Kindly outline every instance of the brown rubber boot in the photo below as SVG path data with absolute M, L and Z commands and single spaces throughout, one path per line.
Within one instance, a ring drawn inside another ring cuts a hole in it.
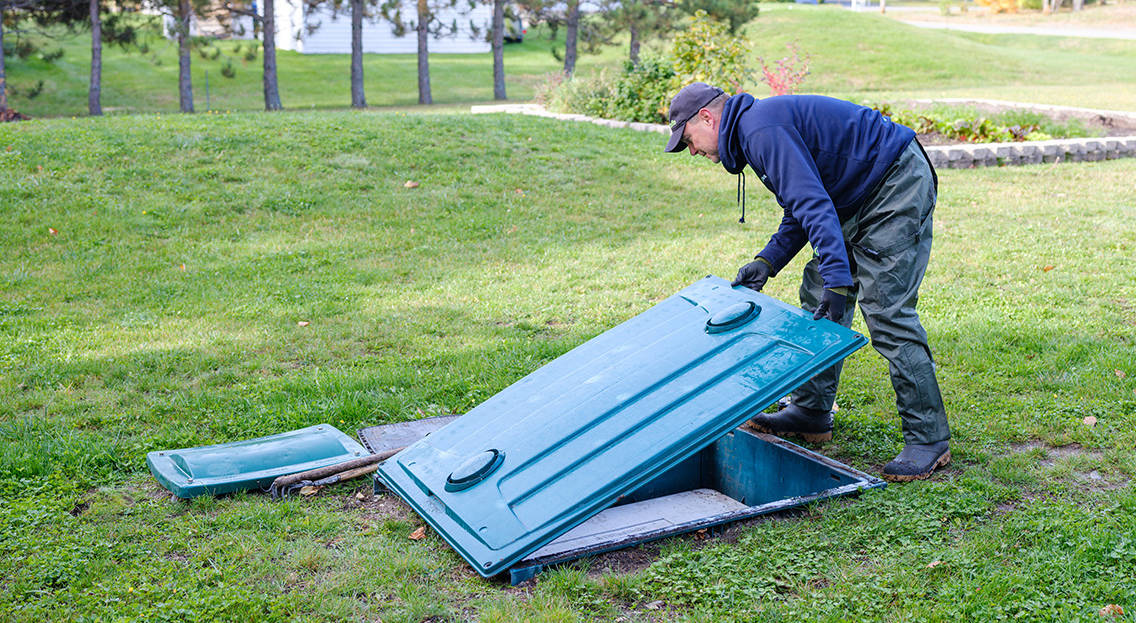
M 833 420 L 831 412 L 811 409 L 791 404 L 772 414 L 760 414 L 747 422 L 746 426 L 760 432 L 781 436 L 796 436 L 813 443 L 825 442 L 832 440 Z
M 951 457 L 948 440 L 938 442 L 929 444 L 907 444 L 898 456 L 885 466 L 882 475 L 884 479 L 893 482 L 905 482 L 930 478 L 935 469 L 949 464 Z

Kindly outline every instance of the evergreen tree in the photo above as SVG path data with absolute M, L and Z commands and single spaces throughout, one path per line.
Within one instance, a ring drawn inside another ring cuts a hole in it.
M 756 0 L 679 0 L 677 5 L 680 10 L 690 15 L 694 15 L 697 11 L 702 10 L 713 19 L 726 24 L 730 35 L 737 35 L 741 27 L 758 16 L 759 12 L 759 6 Z
M 599 22 L 604 28 L 608 43 L 618 34 L 629 33 L 629 60 L 634 66 L 638 66 L 641 48 L 643 43 L 653 38 L 665 35 L 674 29 L 677 13 L 674 4 L 668 0 L 608 0 L 599 5 Z
M 433 104 L 429 71 L 428 42 L 431 37 L 445 37 L 455 35 L 459 30 L 456 17 L 445 23 L 439 16 L 442 12 L 453 11 L 459 14 L 468 14 L 476 5 L 478 0 L 416 0 L 415 20 L 407 21 L 402 15 L 403 5 L 402 0 L 388 0 L 381 7 L 381 15 L 392 24 L 394 35 L 403 36 L 412 28 L 417 32 L 418 90 L 420 104 Z M 471 23 L 471 35 L 482 36 L 476 28 Z
M 73 30 L 83 25 L 89 14 L 88 0 L 0 0 L 0 118 L 6 120 L 11 117 L 23 118 L 23 116 L 9 110 L 9 86 L 7 82 L 6 57 L 10 50 L 16 52 L 17 56 L 26 57 L 38 51 L 37 47 L 29 38 L 32 34 L 41 33 L 48 27 L 61 25 Z

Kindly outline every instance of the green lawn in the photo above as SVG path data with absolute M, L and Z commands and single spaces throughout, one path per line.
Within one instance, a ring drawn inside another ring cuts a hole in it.
M 636 567 L 613 569 L 611 555 L 556 569 L 519 590 L 481 579 L 435 535 L 408 540 L 421 521 L 390 495 L 371 499 L 363 481 L 281 504 L 256 493 L 176 502 L 155 485 L 143 465 L 146 451 L 242 439 L 329 421 L 343 430 L 469 409 L 537 367 L 709 273 L 730 277 L 764 242 L 781 213 L 770 195 L 751 186 L 749 223 L 738 225 L 732 178 L 704 161 L 661 153 L 660 135 L 522 117 L 320 111 L 205 116 L 149 115 L 7 124 L 0 128 L 0 528 L 0 620 L 423 620 L 550 621 L 599 620 L 1095 620 L 1108 603 L 1136 614 L 1136 215 L 1136 160 L 942 172 L 934 254 L 920 301 L 953 426 L 955 463 L 934 478 L 731 528 L 725 538 L 676 538 L 643 548 Z M 845 366 L 835 441 L 817 449 L 874 474 L 902 445 L 884 360 L 866 348 Z M 766 292 L 792 302 L 800 257 Z
M 854 13 L 835 7 L 764 3 L 761 15 L 745 29 L 755 63 L 759 56 L 771 61 L 786 54 L 786 44 L 795 41 L 811 58 L 811 72 L 802 90 L 855 99 L 930 97 L 978 97 L 1136 111 L 1136 89 L 1131 88 L 1136 69 L 1136 41 L 1004 35 L 998 36 L 919 29 L 873 13 Z M 105 50 L 104 103 L 107 112 L 177 112 L 177 62 L 174 43 L 159 39 L 151 42 L 152 52 L 145 56 L 112 48 Z M 35 117 L 85 115 L 90 40 L 82 35 L 57 41 L 66 54 L 52 66 L 40 61 L 9 61 L 10 83 L 22 92 L 43 79 L 43 93 L 31 101 L 20 95 L 12 97 L 12 106 Z M 344 108 L 350 103 L 347 55 L 306 55 L 280 51 L 279 75 L 282 102 L 287 109 Z M 197 111 L 206 111 L 205 72 L 209 72 L 209 109 L 217 111 L 262 110 L 260 60 L 235 62 L 237 77 L 228 80 L 220 76 L 225 57 L 210 61 L 193 55 L 193 74 Z M 431 56 L 434 99 L 440 107 L 459 108 L 492 100 L 492 66 L 490 54 Z M 365 62 L 367 101 L 373 107 L 417 107 L 416 62 L 414 55 L 366 55 Z M 509 98 L 526 101 L 560 65 L 550 52 L 551 42 L 531 34 L 523 44 L 505 46 Z M 578 66 L 581 74 L 619 66 L 626 53 L 623 45 L 605 48 L 600 55 L 583 55 Z M 759 97 L 768 92 L 764 84 L 746 85 Z M 669 44 L 657 42 L 648 47 L 658 52 Z
M 872 13 L 854 13 L 834 7 L 820 8 L 798 5 L 778 5 L 764 10 L 761 16 L 747 27 L 756 54 L 771 60 L 785 55 L 786 45 L 792 41 L 812 56 L 811 73 L 805 83 L 804 90 L 847 98 L 928 97 L 978 97 L 1086 107 L 1136 110 L 1136 92 L 1131 88 L 1136 71 L 1136 41 L 1009 35 L 990 35 L 921 29 Z
M 103 106 L 106 114 L 179 111 L 177 86 L 178 66 L 175 42 L 149 36 L 147 54 L 110 47 L 104 49 Z M 9 80 L 19 91 L 31 88 L 39 79 L 44 81 L 43 93 L 31 100 L 18 94 L 12 98 L 12 106 L 35 117 L 86 115 L 90 49 L 89 35 L 81 34 L 70 37 L 61 37 L 47 45 L 47 49 L 63 48 L 64 56 L 50 65 L 42 60 L 9 61 Z M 206 60 L 196 53 L 191 58 L 196 111 L 263 110 L 261 57 L 248 61 L 233 49 L 248 43 L 222 41 L 215 46 L 225 53 L 215 60 Z M 289 109 L 347 108 L 350 104 L 349 55 L 306 55 L 289 51 L 278 51 L 278 73 L 282 103 Z M 431 55 L 432 94 L 436 104 L 445 106 L 493 101 L 492 58 L 489 53 Z M 367 54 L 364 58 L 365 93 L 371 107 L 417 106 L 417 56 Z M 512 100 L 530 100 L 536 87 L 560 67 L 550 50 L 554 43 L 534 32 L 521 44 L 506 44 L 507 93 Z M 611 47 L 600 54 L 581 57 L 578 67 L 585 72 L 599 63 L 614 64 L 623 53 Z M 229 58 L 237 71 L 234 78 L 224 78 L 220 71 Z M 205 88 L 207 71 L 209 88 L 208 107 Z

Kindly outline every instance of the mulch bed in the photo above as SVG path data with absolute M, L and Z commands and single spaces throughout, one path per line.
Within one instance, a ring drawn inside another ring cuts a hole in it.
M 1085 126 L 1096 135 L 1101 137 L 1136 136 L 1136 120 L 1130 118 L 1111 116 L 1074 110 L 1067 111 L 1046 111 L 1042 113 L 1054 120 L 1060 122 L 1077 119 Z M 966 142 L 935 132 L 917 135 L 921 144 L 925 146 L 933 146 L 962 144 Z M 982 103 L 971 103 L 966 105 L 986 114 L 993 114 L 1015 109 L 1011 107 Z

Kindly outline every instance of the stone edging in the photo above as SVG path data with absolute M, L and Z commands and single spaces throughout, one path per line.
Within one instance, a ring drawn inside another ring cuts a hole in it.
M 1136 156 L 1136 136 L 1118 137 L 1061 139 L 1042 141 L 931 146 L 925 148 L 932 163 L 936 168 L 972 168 L 986 166 L 1003 166 L 1063 162 L 1098 161 Z M 596 118 L 584 115 L 553 113 L 536 104 L 507 104 L 497 105 L 471 106 L 471 114 L 507 113 L 522 114 L 570 121 L 587 122 L 603 126 L 669 134 L 670 130 L 668 125 L 620 121 Z M 1047 106 L 1047 109 L 1060 109 Z M 1121 113 L 1128 116 L 1134 113 Z
M 1096 161 L 1129 157 L 1136 157 L 1136 136 L 1119 137 L 1066 139 L 1041 141 L 933 146 L 925 148 L 932 163 L 937 168 L 972 168 L 986 166 L 1002 166 L 1062 162 Z

